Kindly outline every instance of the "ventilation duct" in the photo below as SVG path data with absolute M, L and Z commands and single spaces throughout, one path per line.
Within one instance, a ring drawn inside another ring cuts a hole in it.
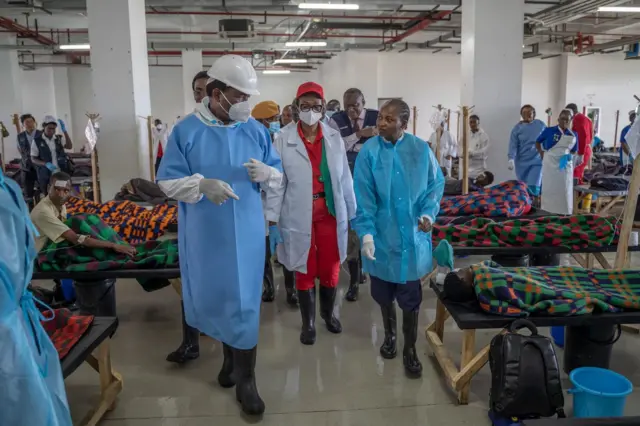
M 221 38 L 250 38 L 255 36 L 254 24 L 253 20 L 247 19 L 221 19 L 219 22 L 219 34 Z

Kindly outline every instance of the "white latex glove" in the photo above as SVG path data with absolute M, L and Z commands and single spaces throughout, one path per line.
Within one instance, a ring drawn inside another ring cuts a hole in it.
M 362 246 L 361 251 L 362 255 L 366 257 L 367 259 L 375 261 L 376 260 L 374 256 L 375 252 L 375 247 L 374 243 L 373 236 L 368 234 L 363 237 L 362 242 Z
M 513 159 L 510 159 L 508 163 L 508 169 L 510 170 L 514 170 L 515 166 L 515 163 Z
M 271 167 L 255 159 L 251 158 L 248 163 L 244 163 L 243 165 L 247 170 L 250 177 L 253 182 L 265 182 L 270 178 L 271 174 Z
M 202 179 L 199 184 L 199 190 L 212 202 L 218 205 L 222 204 L 230 198 L 237 200 L 240 198 L 235 193 L 229 184 L 223 181 L 215 179 Z
M 574 161 L 574 162 L 576 166 L 580 166 L 584 161 L 584 156 L 582 155 L 576 155 Z

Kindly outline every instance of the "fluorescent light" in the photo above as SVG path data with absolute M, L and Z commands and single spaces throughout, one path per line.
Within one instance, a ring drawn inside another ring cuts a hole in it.
M 90 44 L 69 44 L 65 45 L 61 45 L 57 47 L 61 50 L 90 50 Z
M 285 45 L 287 47 L 323 47 L 327 46 L 327 43 L 323 41 L 308 41 L 304 42 L 286 42 Z
M 599 7 L 598 11 L 601 12 L 627 12 L 631 13 L 635 12 L 640 13 L 640 7 L 636 6 L 602 6 L 604 7 Z
M 360 5 L 356 4 L 331 3 L 299 3 L 299 9 L 312 9 L 335 10 L 358 10 Z
M 288 59 L 284 58 L 286 59 L 276 59 L 274 62 L 274 64 L 301 64 L 309 62 L 306 60 L 308 59 L 297 59 L 291 58 L 293 59 Z
M 285 69 L 280 70 L 276 69 L 271 69 L 273 70 L 263 70 L 262 74 L 288 74 L 292 71 L 288 70 L 283 70 Z

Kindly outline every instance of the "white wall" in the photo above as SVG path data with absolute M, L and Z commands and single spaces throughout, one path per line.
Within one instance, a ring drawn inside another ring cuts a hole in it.
M 52 115 L 56 118 L 56 102 L 53 81 L 53 70 L 50 66 L 46 68 L 39 68 L 34 71 L 23 71 L 22 85 L 23 111 L 32 114 L 40 127 L 43 119 L 46 115 Z

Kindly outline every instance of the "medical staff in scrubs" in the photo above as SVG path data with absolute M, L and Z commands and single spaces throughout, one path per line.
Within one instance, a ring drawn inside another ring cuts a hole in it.
M 36 254 L 35 241 L 35 228 L 29 218 L 29 213 L 19 186 L 0 171 L 0 244 L 0 379 L 0 424 L 8 426 L 18 425 L 72 426 L 58 354 L 40 321 L 46 320 L 35 305 L 36 300 L 27 287 L 31 279 Z
M 530 105 L 524 105 L 520 112 L 522 120 L 512 129 L 510 140 L 508 153 L 509 165 L 509 170 L 515 169 L 517 179 L 526 183 L 531 194 L 539 197 L 542 178 L 542 160 L 536 148 L 536 141 L 538 137 L 546 127 L 544 122 L 536 118 L 536 110 Z
M 218 59 L 209 70 L 210 81 L 206 88 L 207 96 L 195 111 L 177 124 L 172 133 L 157 177 L 159 185 L 167 195 L 179 201 L 179 244 L 184 308 L 187 323 L 209 336 L 223 343 L 224 362 L 217 380 L 222 387 L 236 386 L 236 397 L 246 414 L 257 415 L 264 413 L 265 406 L 258 393 L 254 373 L 256 360 L 265 251 L 265 227 L 260 191 L 271 186 L 279 186 L 282 176 L 279 156 L 273 148 L 268 130 L 250 116 L 249 97 L 258 94 L 256 73 L 249 61 L 237 55 L 225 55 Z
M 453 162 L 453 158 L 457 158 L 458 154 L 458 144 L 454 136 L 447 129 L 446 121 L 443 117 L 437 128 L 431 135 L 428 141 L 433 150 L 437 150 L 438 155 L 437 159 L 439 164 L 447 170 L 447 176 L 452 177 L 451 171 Z
M 354 183 L 358 206 L 356 219 L 352 223 L 361 240 L 364 270 L 370 274 L 372 298 L 381 306 L 385 337 L 379 352 L 384 359 L 393 359 L 396 355 L 396 299 L 403 313 L 403 330 L 404 338 L 403 361 L 406 372 L 412 377 L 421 377 L 422 365 L 418 357 L 415 345 L 418 335 L 418 318 L 422 297 L 421 278 L 432 270 L 432 255 L 431 230 L 438 212 L 444 188 L 444 177 L 435 156 L 426 142 L 406 132 L 410 116 L 409 106 L 402 100 L 389 100 L 381 109 L 377 121 L 379 135 L 367 141 L 356 160 Z
M 488 135 L 480 126 L 480 117 L 474 114 L 469 117 L 470 138 L 469 149 L 469 164 L 468 177 L 474 179 L 480 176 L 487 171 L 487 167 L 488 153 L 490 142 Z
M 543 160 L 543 177 L 541 193 L 541 209 L 556 214 L 572 215 L 573 201 L 573 172 L 574 164 L 580 164 L 582 157 L 577 155 L 579 139 L 575 133 L 570 129 L 572 114 L 571 110 L 562 110 L 558 118 L 558 126 L 546 128 L 536 140 L 536 147 Z
M 636 117 L 636 111 L 629 111 L 629 118 L 630 124 L 624 127 L 621 132 L 620 137 L 620 163 L 622 167 L 633 162 L 633 160 L 630 156 L 630 151 L 628 143 L 626 138 L 628 133 L 635 121 Z
M 577 163 L 574 169 L 574 177 L 581 183 L 584 176 L 584 171 L 587 165 L 590 163 L 592 155 L 592 142 L 594 134 L 593 122 L 586 115 L 579 112 L 576 104 L 571 103 L 566 106 L 566 109 L 571 110 L 573 114 L 572 123 L 572 130 L 578 139 L 579 147 L 578 145 Z
M 302 319 L 301 344 L 312 345 L 316 339 L 315 319 L 316 313 L 316 278 L 319 282 L 320 314 L 329 332 L 336 334 L 343 332 L 341 324 L 334 314 L 334 309 L 341 263 L 347 258 L 348 221 L 355 217 L 356 209 L 355 196 L 344 143 L 339 132 L 321 121 L 326 107 L 323 88 L 319 84 L 308 82 L 299 86 L 294 106 L 300 111 L 300 120 L 296 126 L 288 126 L 276 135 L 274 143 L 281 157 L 284 176 L 282 185 L 276 189 L 267 191 L 267 218 L 270 222 L 270 233 L 281 235 L 281 242 L 277 247 L 279 261 L 289 270 L 296 271 L 296 283 Z

